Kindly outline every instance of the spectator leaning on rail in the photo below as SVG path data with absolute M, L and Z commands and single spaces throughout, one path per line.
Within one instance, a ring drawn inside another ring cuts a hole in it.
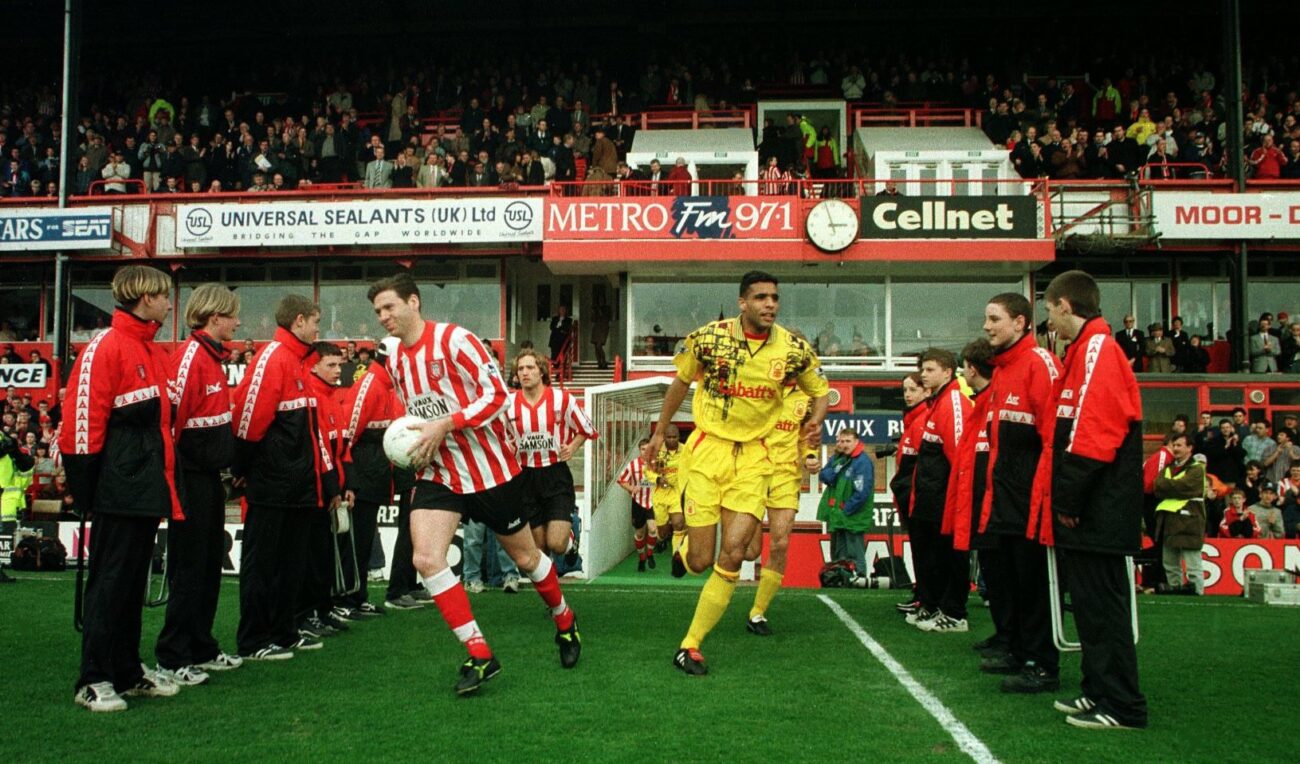
M 871 529 L 873 519 L 874 477 L 874 466 L 872 454 L 866 450 L 855 430 L 846 427 L 837 435 L 834 454 L 820 472 L 819 479 L 825 488 L 818 509 L 817 519 L 826 523 L 831 536 L 831 557 L 836 560 L 852 560 L 858 577 L 867 576 L 864 540 L 863 534 Z M 811 472 L 817 468 L 816 457 L 809 455 L 805 465 Z
M 1169 446 L 1174 460 L 1154 481 L 1155 496 L 1161 501 L 1156 505 L 1157 535 L 1160 541 L 1167 585 L 1172 592 L 1202 594 L 1204 590 L 1201 557 L 1206 525 L 1205 506 L 1207 483 L 1204 457 L 1193 458 L 1189 438 L 1183 433 L 1170 438 Z M 1187 583 L 1183 584 L 1185 566 Z

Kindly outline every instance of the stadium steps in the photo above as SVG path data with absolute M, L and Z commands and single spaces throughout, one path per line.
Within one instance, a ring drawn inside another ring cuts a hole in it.
M 564 388 L 574 390 L 580 390 L 596 386 L 609 384 L 614 381 L 614 369 L 611 363 L 607 369 L 601 369 L 594 361 L 577 364 L 573 369 L 573 379 L 565 382 Z

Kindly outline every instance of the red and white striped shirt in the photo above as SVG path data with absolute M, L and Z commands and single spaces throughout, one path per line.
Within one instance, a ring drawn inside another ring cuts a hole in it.
M 638 456 L 629 462 L 620 475 L 617 482 L 624 485 L 629 485 L 637 487 L 636 492 L 632 494 L 632 500 L 642 507 L 648 509 L 652 507 L 652 493 L 653 485 L 645 475 L 643 460 Z
M 766 195 L 777 195 L 786 193 L 788 183 L 791 179 L 789 174 L 785 172 L 779 167 L 769 166 L 760 173 L 759 179 L 764 182 L 760 184 L 760 193 Z
M 424 332 L 413 347 L 400 346 L 386 361 L 389 380 L 407 414 L 429 420 L 450 416 L 453 426 L 430 465 L 416 477 L 438 483 L 458 494 L 478 493 L 507 482 L 521 471 L 515 455 L 513 432 L 505 415 L 509 393 L 496 361 L 480 339 L 456 324 L 426 321 Z
M 521 465 L 527 468 L 542 468 L 560 463 L 560 448 L 574 439 L 579 434 L 588 439 L 595 439 L 597 434 L 591 421 L 579 405 L 577 399 L 566 390 L 543 386 L 541 396 L 535 404 L 529 403 L 522 390 L 511 391 L 508 411 L 516 436 L 516 452 Z

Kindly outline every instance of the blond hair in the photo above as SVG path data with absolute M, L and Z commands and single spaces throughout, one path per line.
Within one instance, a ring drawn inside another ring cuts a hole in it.
M 112 297 L 118 304 L 132 309 L 144 296 L 170 295 L 172 284 L 170 276 L 159 270 L 148 266 L 138 265 L 128 265 L 120 268 L 115 272 L 111 284 Z
M 187 326 L 192 329 L 201 329 L 206 326 L 211 318 L 218 315 L 232 317 L 238 314 L 240 307 L 240 297 L 220 283 L 206 283 L 195 288 L 186 303 L 184 315 Z

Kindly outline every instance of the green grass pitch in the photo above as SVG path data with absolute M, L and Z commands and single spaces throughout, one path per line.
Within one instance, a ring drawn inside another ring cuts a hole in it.
M 813 591 L 784 591 L 769 613 L 776 635 L 765 640 L 746 633 L 742 624 L 755 590 L 739 587 L 729 613 L 703 646 L 712 674 L 690 679 L 669 664 L 695 605 L 694 587 L 630 585 L 622 574 L 593 584 L 568 583 L 565 593 L 578 614 L 585 647 L 581 665 L 570 672 L 559 668 L 552 624 L 531 589 L 510 597 L 495 589 L 471 597 L 477 616 L 505 670 L 476 697 L 455 698 L 451 690 L 462 651 L 434 609 L 387 613 L 286 662 L 250 664 L 169 699 L 132 699 L 126 713 L 94 715 L 72 704 L 80 639 L 71 626 L 72 574 L 25 574 L 19 584 L 0 587 L 0 637 L 6 669 L 0 711 L 7 732 L 5 761 L 185 762 L 346 761 L 528 762 L 533 761 L 969 761 L 946 731 L 859 642 Z M 974 606 L 969 635 L 922 635 L 892 611 L 898 592 L 834 591 L 829 594 L 1003 762 L 1295 761 L 1293 697 L 1300 672 L 1300 610 L 1257 606 L 1236 600 L 1145 597 L 1142 602 L 1141 680 L 1151 708 L 1150 730 L 1093 732 L 1069 728 L 1047 698 L 999 694 L 996 676 L 981 675 L 970 644 L 989 633 L 988 610 Z M 216 628 L 225 648 L 232 649 L 237 613 L 237 583 L 226 581 Z M 1063 697 L 1078 687 L 1078 655 L 1063 658 Z M 162 621 L 162 610 L 148 610 L 145 619 L 145 660 Z M 663 569 L 640 580 L 668 579 Z

